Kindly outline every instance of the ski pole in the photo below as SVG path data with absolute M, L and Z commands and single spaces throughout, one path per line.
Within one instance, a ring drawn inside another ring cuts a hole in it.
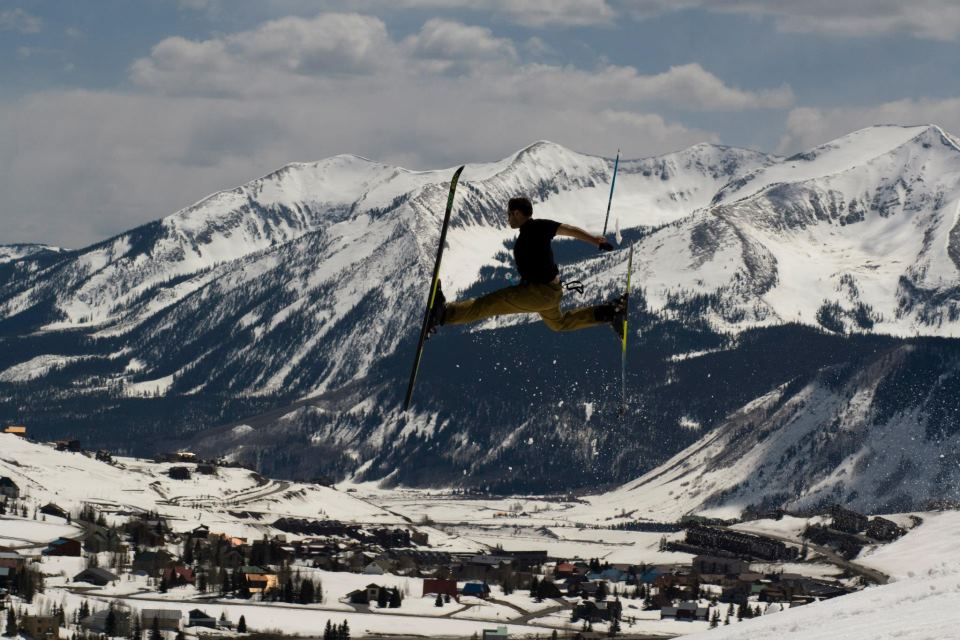
M 620 150 L 618 149 L 615 161 L 615 163 L 608 201 L 606 212 L 606 216 L 602 235 L 605 237 L 607 229 L 614 190 L 618 168 Z

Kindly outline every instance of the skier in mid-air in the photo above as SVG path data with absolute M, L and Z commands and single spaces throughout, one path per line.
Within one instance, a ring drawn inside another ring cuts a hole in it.
M 571 331 L 609 323 L 621 340 L 626 312 L 626 296 L 622 295 L 610 303 L 579 308 L 565 312 L 560 309 L 563 288 L 551 246 L 552 239 L 556 236 L 572 237 L 593 245 L 604 251 L 611 251 L 614 247 L 602 236 L 595 236 L 577 227 L 545 219 L 534 219 L 531 201 L 524 197 L 510 198 L 507 208 L 507 220 L 510 227 L 519 231 L 514 248 L 515 263 L 521 279 L 520 284 L 504 288 L 480 297 L 447 303 L 439 286 L 429 320 L 428 330 L 431 335 L 442 325 L 466 324 L 494 316 L 523 313 L 538 313 L 548 327 L 555 331 Z

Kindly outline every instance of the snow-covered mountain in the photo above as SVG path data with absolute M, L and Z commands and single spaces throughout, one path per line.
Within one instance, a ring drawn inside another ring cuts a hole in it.
M 221 192 L 173 215 L 85 249 L 60 253 L 43 252 L 0 262 L 0 415 L 57 434 L 82 430 L 97 442 L 146 452 L 160 432 L 193 439 L 196 446 L 252 452 L 274 474 L 325 470 L 425 484 L 463 477 L 480 484 L 558 488 L 628 480 L 698 439 L 749 403 L 794 380 L 813 385 L 824 370 L 861 363 L 875 333 L 886 350 L 912 335 L 952 336 L 960 321 L 960 152 L 956 140 L 935 126 L 867 128 L 788 159 L 704 144 L 660 157 L 621 162 L 612 213 L 627 242 L 636 242 L 637 320 L 642 329 L 631 354 L 631 392 L 639 408 L 628 422 L 609 417 L 615 393 L 610 337 L 597 330 L 557 337 L 526 317 L 493 321 L 462 331 L 447 329 L 429 344 L 414 415 L 396 410 L 436 245 L 451 169 L 415 173 L 346 154 L 314 163 L 294 164 L 231 191 Z M 612 161 L 540 141 L 498 162 L 468 165 L 463 173 L 442 274 L 447 295 L 477 295 L 511 278 L 510 239 L 502 211 L 507 198 L 524 193 L 534 200 L 536 214 L 600 231 L 613 167 Z M 563 241 L 558 248 L 565 278 L 586 282 L 585 304 L 614 294 L 625 275 L 624 253 L 602 254 Z M 591 467 L 586 477 L 571 477 L 560 455 Z M 953 342 L 930 347 L 952 372 Z M 863 335 L 833 339 L 801 325 Z M 239 432 L 207 429 L 244 423 L 257 427 Z M 929 421 L 930 406 L 921 406 L 917 424 Z M 914 405 L 901 397 L 894 413 Z

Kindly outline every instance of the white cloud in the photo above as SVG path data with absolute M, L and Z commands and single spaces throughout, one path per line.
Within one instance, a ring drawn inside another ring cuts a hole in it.
M 248 31 L 197 42 L 177 37 L 165 39 L 131 66 L 132 91 L 50 91 L 0 105 L 0 193 L 4 193 L 4 239 L 44 241 L 74 248 L 170 213 L 214 191 L 235 186 L 292 161 L 307 161 L 347 152 L 419 169 L 502 158 L 537 139 L 549 139 L 587 153 L 607 154 L 620 146 L 627 156 L 640 157 L 674 150 L 717 137 L 655 112 L 664 109 L 738 109 L 780 107 L 791 103 L 789 87 L 753 92 L 730 87 L 698 65 L 684 65 L 646 76 L 629 67 L 611 65 L 590 70 L 548 64 L 519 64 L 514 44 L 486 29 L 449 21 L 431 20 L 410 37 L 395 41 L 378 18 L 353 14 L 325 14 L 317 17 L 274 20 Z
M 37 33 L 41 31 L 42 25 L 42 20 L 38 17 L 30 14 L 20 8 L 13 8 L 15 9 L 0 10 L 0 31 L 8 30 L 17 31 L 23 33 Z
M 905 99 L 867 107 L 844 107 L 824 109 L 803 107 L 791 110 L 787 119 L 787 131 L 778 144 L 778 152 L 788 154 L 813 147 L 855 130 L 879 124 L 898 124 L 902 125 L 935 124 L 952 133 L 960 131 L 960 97 L 941 99 Z
M 711 11 L 764 16 L 774 19 L 779 30 L 783 32 L 819 34 L 848 37 L 862 37 L 901 33 L 922 39 L 952 41 L 960 37 L 960 4 L 954 0 L 841 0 L 628 0 L 624 5 L 631 14 L 640 19 L 667 12 L 695 8 Z
M 516 49 L 509 39 L 495 37 L 488 28 L 467 25 L 457 22 L 439 19 L 431 19 L 424 24 L 420 32 L 407 38 L 404 42 L 413 56 L 447 62 L 456 61 L 512 60 L 516 58 Z

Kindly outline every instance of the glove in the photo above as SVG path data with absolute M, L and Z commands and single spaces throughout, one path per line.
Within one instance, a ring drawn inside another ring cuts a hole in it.
M 605 241 L 598 245 L 599 250 L 602 251 L 606 251 L 608 252 L 613 250 L 614 249 L 613 245 L 608 242 Z

